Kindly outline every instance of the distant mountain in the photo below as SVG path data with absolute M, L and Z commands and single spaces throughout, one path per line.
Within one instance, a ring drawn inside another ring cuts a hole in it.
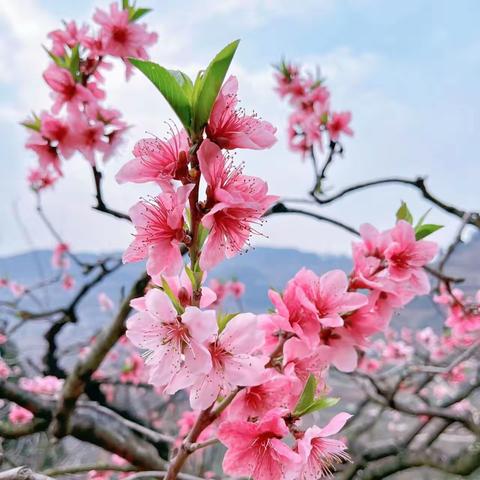
M 265 311 L 271 306 L 267 294 L 269 288 L 282 289 L 287 281 L 301 268 L 305 266 L 320 274 L 337 267 L 347 272 L 351 269 L 351 259 L 345 256 L 319 255 L 286 248 L 281 249 L 260 247 L 224 262 L 209 274 L 209 278 L 216 278 L 226 280 L 237 278 L 246 284 L 247 288 L 243 302 L 246 310 L 257 312 Z M 125 265 L 94 288 L 84 299 L 79 306 L 81 329 L 74 326 L 67 326 L 62 333 L 66 342 L 79 341 L 90 336 L 108 320 L 109 314 L 100 312 L 97 299 L 99 293 L 103 291 L 118 303 L 124 293 L 143 270 L 145 264 L 141 263 Z M 47 278 L 51 278 L 55 273 L 51 266 L 51 251 L 34 251 L 24 254 L 0 259 L 0 277 L 7 277 L 29 286 L 34 285 Z M 465 285 L 470 289 L 480 286 L 480 235 L 476 235 L 470 242 L 459 247 L 449 262 L 447 270 L 450 275 L 466 277 Z M 397 315 L 394 321 L 395 326 L 407 325 L 413 328 L 419 328 L 430 325 L 437 329 L 441 328 L 443 320 L 442 314 L 429 297 L 423 297 L 418 299 Z M 72 265 L 70 272 L 77 282 L 76 288 L 67 292 L 57 285 L 34 292 L 35 300 L 30 299 L 21 304 L 27 309 L 40 310 L 62 306 L 74 296 L 85 280 L 92 276 L 84 277 L 77 266 Z M 35 351 L 42 347 L 39 343 L 48 324 L 44 321 L 31 321 L 19 330 L 17 335 L 22 335 L 22 345 Z M 82 253 L 77 255 L 84 261 L 93 262 L 99 259 L 100 255 Z M 6 298 L 7 292 L 0 292 L 0 298 Z
M 269 288 L 282 289 L 286 282 L 304 265 L 319 273 L 335 268 L 347 271 L 351 268 L 351 260 L 344 256 L 333 256 L 329 255 L 321 256 L 292 249 L 278 249 L 260 247 L 252 250 L 223 263 L 209 274 L 209 278 L 217 278 L 221 280 L 228 280 L 235 278 L 247 284 L 246 294 L 244 299 L 245 307 L 252 311 L 258 312 L 267 309 L 269 304 L 267 293 Z M 0 276 L 10 278 L 26 285 L 34 285 L 43 279 L 52 277 L 55 273 L 51 266 L 51 259 L 52 251 L 33 251 L 25 254 L 0 259 Z M 114 299 L 118 299 L 122 288 L 128 288 L 136 277 L 140 275 L 144 268 L 144 262 L 123 265 L 119 270 L 108 277 L 85 298 L 86 305 L 102 290 Z M 57 287 L 48 289 L 48 297 L 51 304 L 65 303 L 75 293 L 75 289 L 68 293 Z M 70 273 L 80 285 L 92 275 L 84 277 L 80 268 L 73 264 Z M 106 255 L 81 254 L 77 257 L 86 262 L 93 263 Z M 121 257 L 119 253 L 114 253 L 113 256 Z

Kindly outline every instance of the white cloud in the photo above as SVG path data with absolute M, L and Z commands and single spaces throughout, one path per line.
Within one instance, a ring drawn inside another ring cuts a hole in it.
M 352 109 L 355 138 L 346 142 L 346 156 L 333 166 L 329 185 L 339 187 L 361 179 L 400 173 L 410 175 L 431 171 L 435 188 L 441 187 L 445 171 L 435 169 L 439 158 L 446 159 L 448 154 L 440 152 L 433 162 L 431 153 L 446 147 L 446 138 L 438 140 L 431 130 L 425 130 L 425 125 L 440 124 L 443 115 L 450 109 L 448 102 L 433 113 L 424 107 L 405 101 L 401 94 L 392 94 L 378 81 L 391 66 L 391 61 L 374 52 L 357 52 L 352 45 L 346 44 L 321 55 L 304 55 L 297 59 L 312 67 L 319 63 L 332 91 L 334 109 Z M 29 158 L 34 158 L 22 149 L 23 133 L 12 125 L 33 109 L 39 110 L 50 103 L 41 76 L 48 59 L 40 47 L 48 31 L 58 26 L 60 19 L 43 9 L 39 0 L 20 0 L 13 2 L 0 2 L 0 83 L 7 91 L 0 104 L 0 122 L 4 135 L 17 142 L 8 156 L 9 163 L 2 159 L 0 181 L 2 196 L 1 215 L 10 226 L 9 234 L 0 237 L 0 251 L 4 253 L 27 248 L 18 231 L 10 209 L 13 200 L 18 204 L 23 221 L 33 232 L 38 247 L 51 246 L 51 237 L 35 215 L 32 200 L 22 180 Z M 159 32 L 159 41 L 152 54 L 153 58 L 193 74 L 211 54 L 211 45 L 203 43 L 196 32 L 200 27 L 214 26 L 221 32 L 228 31 L 233 24 L 240 24 L 245 34 L 265 22 L 271 22 L 282 17 L 305 16 L 307 12 L 328 13 L 333 7 L 333 2 L 308 0 L 301 7 L 291 1 L 229 0 L 222 2 L 208 0 L 183 5 L 183 8 L 163 6 L 147 20 L 152 29 Z M 301 196 L 311 186 L 310 165 L 288 151 L 284 132 L 289 107 L 273 93 L 272 71 L 269 66 L 248 69 L 237 61 L 231 69 L 240 79 L 240 96 L 247 111 L 252 109 L 278 127 L 279 141 L 271 150 L 259 152 L 240 151 L 237 158 L 246 162 L 246 172 L 267 179 L 272 192 L 288 196 Z M 126 248 L 132 229 L 128 224 L 89 210 L 94 201 L 89 166 L 77 156 L 66 165 L 66 175 L 53 192 L 45 194 L 45 207 L 54 223 L 75 249 L 100 251 Z M 167 130 L 164 122 L 173 116 L 161 97 L 145 78 L 138 74 L 126 85 L 122 66 L 107 74 L 108 104 L 119 108 L 134 127 L 128 132 L 125 146 L 106 168 L 105 196 L 113 206 L 125 211 L 139 196 L 151 193 L 152 187 L 126 185 L 118 187 L 112 176 L 129 157 L 134 142 L 148 132 L 161 135 Z M 279 216 L 270 218 L 264 230 L 270 239 L 255 239 L 258 243 L 294 246 L 316 251 L 347 252 L 351 238 L 335 228 L 324 226 L 305 218 Z M 360 221 L 371 221 L 386 229 L 391 223 L 392 215 L 401 197 L 411 202 L 415 210 L 422 213 L 426 205 L 419 201 L 415 193 L 394 187 L 347 198 L 337 205 L 322 209 L 322 213 L 341 218 L 355 226 Z M 441 233 L 445 240 L 452 233 L 453 227 Z M 11 177 L 11 165 L 16 165 L 16 176 Z M 451 219 L 439 214 L 437 218 L 452 223 Z M 84 10 L 82 17 L 87 18 L 91 12 Z M 107 5 L 111 0 L 102 0 L 101 5 Z

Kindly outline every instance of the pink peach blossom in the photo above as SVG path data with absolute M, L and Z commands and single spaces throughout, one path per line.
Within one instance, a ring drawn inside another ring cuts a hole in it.
M 256 149 L 261 149 L 270 148 L 276 141 L 275 134 L 276 130 L 270 123 L 260 120 L 254 116 L 247 116 L 244 112 L 237 109 L 237 100 L 238 82 L 235 76 L 230 76 L 222 87 L 214 104 L 206 129 L 208 137 L 222 148 L 229 149 L 241 148 Z
M 72 131 L 69 122 L 55 117 L 47 113 L 43 113 L 41 116 L 41 125 L 40 132 L 43 137 L 49 140 L 50 144 L 55 146 L 64 158 L 70 158 L 77 147 L 77 137 Z
M 331 419 L 329 423 L 323 428 L 316 426 L 311 427 L 306 430 L 303 436 L 297 443 L 298 452 L 302 459 L 303 464 L 299 478 L 299 480 L 306 480 L 319 479 L 325 477 L 330 477 L 336 463 L 342 463 L 351 459 L 346 452 L 346 446 L 342 441 L 333 439 L 327 438 L 338 433 L 352 415 L 345 413 L 339 413 Z
M 184 268 L 178 276 L 168 276 L 160 275 L 152 277 L 153 282 L 158 285 L 162 285 L 162 280 L 165 280 L 174 294 L 179 300 L 181 305 L 185 307 L 192 304 L 193 293 L 193 289 L 191 281 Z M 202 294 L 199 307 L 203 309 L 208 307 L 212 307 L 217 299 L 217 296 L 214 290 L 202 285 L 201 290 Z M 204 274 L 202 278 L 206 279 L 206 274 Z
M 143 378 L 144 364 L 143 360 L 139 355 L 134 353 L 128 356 L 125 360 L 121 370 L 120 377 L 120 382 L 137 384 L 141 382 Z
M 66 255 L 69 251 L 69 247 L 67 243 L 59 242 L 55 247 L 52 254 L 51 263 L 53 268 L 62 269 L 67 269 L 69 266 L 69 261 Z
M 89 89 L 79 83 L 76 83 L 69 70 L 60 67 L 52 63 L 43 74 L 44 79 L 53 91 L 55 101 L 51 111 L 57 115 L 65 103 L 70 111 L 78 111 L 79 107 L 85 102 L 92 102 L 96 100 Z
M 230 291 L 234 298 L 239 299 L 244 295 L 245 291 L 246 288 L 244 283 L 237 280 L 238 281 L 233 281 L 227 282 L 226 288 Z
M 11 371 L 10 369 L 4 360 L 0 358 L 0 378 L 5 379 L 9 377 L 11 373 Z
M 228 449 L 223 460 L 223 470 L 227 475 L 252 478 L 254 480 L 293 480 L 298 478 L 298 472 L 300 467 L 301 457 L 283 442 L 282 438 L 289 433 L 288 429 L 282 417 L 282 410 L 275 409 L 266 414 L 256 423 L 241 420 L 224 422 L 219 426 L 218 438 Z
M 8 415 L 8 419 L 11 423 L 20 425 L 21 424 L 25 424 L 31 421 L 34 416 L 32 412 L 16 404 L 11 404 L 10 410 Z
M 327 124 L 327 129 L 329 133 L 331 141 L 337 141 L 342 133 L 351 136 L 353 135 L 353 130 L 349 126 L 351 119 L 351 112 L 333 112 L 331 117 Z
M 88 121 L 83 114 L 73 114 L 71 118 L 70 124 L 75 133 L 77 145 L 77 149 L 93 167 L 96 165 L 96 152 L 105 152 L 108 148 L 108 144 L 104 137 L 104 125 L 102 122 L 94 121 Z
M 101 49 L 102 53 L 121 58 L 125 60 L 129 57 L 146 59 L 148 56 L 145 47 L 153 45 L 157 39 L 157 34 L 148 32 L 145 24 L 138 24 L 129 20 L 129 13 L 127 9 L 123 10 L 119 9 L 117 3 L 110 4 L 110 9 L 108 13 L 102 10 L 97 9 L 92 19 L 101 27 L 99 34 L 99 39 L 101 43 Z M 130 73 L 130 67 L 127 63 L 127 79 Z
M 74 277 L 69 274 L 65 274 L 62 278 L 62 286 L 64 290 L 70 290 L 74 288 L 76 283 Z
M 217 331 L 216 313 L 212 310 L 202 311 L 195 307 L 187 307 L 182 315 L 178 314 L 167 295 L 161 290 L 155 288 L 148 291 L 145 297 L 145 310 L 141 310 L 127 320 L 127 336 L 134 345 L 147 350 L 148 354 L 146 364 L 149 368 L 149 382 L 162 389 L 165 393 L 172 394 L 193 384 L 199 375 L 208 373 L 212 366 L 211 354 L 203 343 L 212 338 Z
M 159 275 L 164 273 L 168 275 L 174 275 L 179 273 L 183 264 L 182 256 L 180 250 L 180 244 L 185 238 L 185 224 L 184 217 L 185 203 L 193 187 L 193 183 L 188 185 L 180 186 L 174 193 L 166 192 L 161 194 L 149 202 L 145 201 L 140 201 L 130 209 L 129 213 L 136 230 L 135 238 L 123 255 L 124 263 L 138 261 L 148 257 L 147 266 L 147 272 L 151 275 Z
M 354 292 L 347 292 L 348 280 L 345 273 L 339 270 L 330 271 L 320 277 L 303 267 L 287 285 L 283 297 L 273 292 L 270 293 L 270 298 L 279 313 L 288 319 L 291 326 L 290 330 L 306 342 L 312 345 L 318 344 L 321 326 L 328 327 L 338 327 L 344 324 L 343 315 L 354 311 L 367 303 L 367 296 Z
M 82 43 L 88 31 L 88 27 L 85 23 L 79 28 L 74 20 L 69 22 L 65 22 L 64 29 L 58 29 L 49 33 L 48 36 L 52 41 L 53 46 L 52 51 L 55 55 L 62 56 L 65 54 L 65 47 L 74 48 L 78 43 Z
M 23 285 L 15 281 L 11 281 L 10 280 L 9 285 L 10 290 L 15 297 L 19 297 L 23 296 L 26 292 L 27 290 L 26 286 Z
M 60 176 L 62 176 L 61 165 L 61 161 L 56 148 L 52 146 L 48 140 L 43 137 L 37 132 L 33 132 L 29 137 L 25 145 L 27 149 L 34 151 L 38 155 L 39 169 L 34 171 L 31 175 L 30 183 L 38 182 L 40 180 L 44 180 L 46 175 L 51 176 L 51 174 L 47 172 L 52 169 Z M 34 178 L 35 174 L 37 178 Z
M 35 168 L 30 170 L 27 176 L 27 180 L 29 184 L 32 189 L 39 192 L 47 188 L 53 187 L 53 186 L 59 178 L 54 176 L 51 172 L 41 168 Z
M 114 303 L 110 297 L 104 292 L 100 292 L 97 298 L 100 308 L 103 312 L 108 312 L 112 311 L 114 307 Z
M 294 280 L 302 307 L 306 310 L 312 312 L 323 326 L 328 327 L 338 327 L 343 325 L 344 321 L 340 315 L 351 312 L 367 304 L 367 296 L 354 292 L 348 292 L 348 280 L 346 274 L 340 270 L 333 270 L 324 274 L 320 277 L 316 276 L 311 270 L 303 269 L 295 276 Z
M 317 390 L 318 394 L 323 394 L 327 392 L 326 379 L 331 361 L 331 357 L 328 347 L 321 346 L 313 349 L 306 343 L 299 339 L 294 337 L 286 341 L 283 350 L 283 357 L 284 371 L 287 375 L 298 378 L 300 387 L 298 393 L 300 393 L 310 375 L 314 375 L 318 385 Z
M 219 280 L 214 278 L 215 279 L 210 280 L 209 285 L 210 289 L 215 293 L 216 299 L 213 306 L 217 307 L 221 305 L 225 298 L 227 294 L 226 284 Z
M 385 257 L 388 263 L 388 270 L 391 278 L 397 281 L 401 281 L 408 280 L 415 276 L 419 282 L 428 284 L 428 279 L 425 272 L 421 268 L 434 258 L 438 250 L 437 244 L 433 242 L 423 240 L 417 241 L 415 237 L 415 232 L 411 224 L 401 219 L 390 232 L 391 243 L 385 251 Z
M 157 138 L 151 138 L 143 139 L 136 143 L 133 151 L 134 159 L 126 163 L 115 176 L 118 183 L 132 182 L 137 183 L 156 182 L 165 190 L 171 190 L 171 181 L 181 175 L 187 176 L 187 158 L 186 154 L 189 148 L 187 133 L 182 129 L 180 132 L 172 136 L 168 141 L 164 141 Z
M 239 170 L 229 167 L 219 147 L 207 139 L 203 141 L 198 151 L 198 157 L 201 170 L 207 183 L 207 202 L 206 206 L 209 210 L 202 220 L 202 224 L 210 231 L 201 254 L 200 265 L 203 270 L 209 270 L 219 263 L 223 258 L 231 258 L 241 250 L 253 231 L 252 224 L 257 224 L 260 218 L 267 209 L 279 197 L 267 195 L 268 189 L 267 184 L 258 178 L 243 175 Z
M 208 369 L 199 376 L 192 387 L 190 395 L 190 403 L 193 409 L 203 410 L 213 404 L 219 395 L 226 396 L 237 386 L 253 386 L 261 383 L 264 372 L 264 365 L 268 362 L 266 357 L 253 355 L 263 344 L 263 336 L 257 327 L 257 318 L 254 314 L 245 313 L 237 315 L 227 323 L 225 328 L 209 346 L 209 350 L 212 361 Z
M 273 408 L 284 408 L 292 411 L 301 392 L 301 387 L 294 377 L 281 374 L 272 369 L 267 369 L 262 382 L 258 385 L 245 388 L 238 393 L 226 412 L 229 419 L 237 418 L 246 420 L 250 417 L 261 417 Z
M 51 396 L 56 394 L 60 391 L 63 386 L 64 380 L 58 378 L 54 376 L 47 376 L 43 377 L 37 376 L 38 377 L 30 378 L 24 377 L 20 378 L 19 383 L 20 387 L 25 390 L 37 394 L 42 395 L 46 395 Z

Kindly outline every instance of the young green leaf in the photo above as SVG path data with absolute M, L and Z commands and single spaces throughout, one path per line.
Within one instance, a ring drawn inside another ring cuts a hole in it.
M 24 121 L 20 123 L 23 126 L 27 128 L 35 131 L 40 132 L 41 128 L 41 120 L 36 114 L 32 112 L 32 118 L 28 118 Z
M 201 224 L 199 225 L 198 238 L 199 246 L 200 248 L 204 246 L 203 245 L 209 233 L 209 230 Z
M 72 49 L 69 64 L 69 69 L 71 73 L 73 78 L 78 81 L 79 71 L 80 60 L 79 51 L 79 44 L 76 44 Z
M 162 288 L 163 290 L 167 295 L 171 301 L 177 312 L 180 315 L 184 313 L 184 309 L 179 300 L 170 287 L 167 281 L 162 277 Z
M 312 402 L 306 409 L 301 412 L 300 416 L 308 414 L 327 408 L 334 406 L 339 402 L 340 398 L 328 397 L 320 397 Z
M 310 374 L 305 385 L 300 398 L 293 412 L 293 414 L 297 416 L 301 416 L 303 411 L 307 409 L 315 400 L 315 395 L 317 387 L 317 382 L 314 375 Z
M 193 131 L 198 134 L 207 122 L 216 99 L 237 48 L 240 40 L 236 40 L 228 45 L 216 55 L 202 75 L 197 76 L 196 83 L 194 87 L 193 108 Z
M 422 215 L 418 221 L 415 226 L 415 230 L 417 230 L 424 222 L 428 214 L 430 213 L 431 209 L 430 207 L 423 215 Z
M 219 313 L 217 318 L 217 322 L 219 331 L 219 333 L 223 331 L 227 325 L 229 321 L 239 314 L 237 311 L 236 313 L 224 314 Z
M 185 92 L 183 84 L 179 84 L 176 74 L 173 74 L 169 71 L 156 63 L 133 58 L 129 58 L 130 62 L 142 72 L 156 87 L 162 94 L 177 115 L 184 127 L 189 131 L 191 126 L 191 106 L 190 101 Z
M 185 266 L 185 271 L 191 283 L 192 287 L 195 290 L 197 288 L 197 284 L 194 272 L 190 269 L 188 265 Z
M 54 54 L 54 53 L 50 51 L 44 46 L 43 47 L 44 49 L 49 56 L 54 62 L 57 66 L 64 68 L 68 68 L 67 62 L 63 56 L 58 56 Z
M 404 220 L 411 224 L 413 224 L 413 217 L 406 203 L 402 201 L 400 208 L 398 209 L 396 213 L 396 217 L 397 221 Z
M 130 10 L 129 21 L 133 22 L 141 18 L 152 10 L 151 8 L 137 8 L 139 9 L 134 9 Z
M 420 240 L 428 236 L 443 227 L 442 225 L 428 224 L 423 224 L 416 228 L 415 231 L 416 240 Z

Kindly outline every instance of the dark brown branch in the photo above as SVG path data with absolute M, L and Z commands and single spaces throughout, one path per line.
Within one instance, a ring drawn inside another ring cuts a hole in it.
M 330 167 L 335 157 L 335 154 L 343 154 L 343 147 L 337 142 L 330 140 L 329 147 L 329 151 L 326 159 L 320 172 L 318 172 L 317 163 L 313 146 L 311 148 L 311 155 L 314 165 L 316 178 L 314 187 L 309 194 L 313 196 L 318 193 L 322 193 L 322 183 L 326 178 L 328 168 Z
M 294 208 L 287 207 L 284 203 L 278 202 L 280 203 L 275 204 L 271 209 L 264 214 L 264 218 L 273 214 L 283 213 L 298 214 L 308 216 L 317 220 L 332 224 L 345 230 L 354 235 L 358 236 L 359 232 L 352 227 L 337 220 L 329 217 L 305 210 Z
M 77 323 L 77 317 L 76 309 L 81 301 L 91 289 L 101 282 L 105 277 L 113 273 L 123 264 L 119 261 L 109 268 L 103 264 L 99 273 L 91 280 L 84 284 L 72 301 L 64 310 L 64 314 L 61 318 L 54 322 L 46 332 L 44 336 L 47 342 L 48 348 L 43 359 L 45 367 L 45 374 L 53 375 L 61 378 L 65 376 L 65 371 L 58 365 L 57 352 L 57 336 L 62 331 L 63 327 L 69 323 Z
M 65 243 L 61 236 L 57 231 L 45 213 L 41 201 L 41 195 L 37 190 L 36 195 L 36 210 L 41 219 L 44 224 L 56 241 L 58 243 Z M 66 254 L 74 263 L 88 271 L 92 268 L 92 265 L 84 262 L 78 257 L 74 254 L 68 250 Z
M 424 177 L 419 177 L 415 180 L 399 177 L 386 178 L 370 181 L 350 186 L 329 197 L 322 197 L 318 195 L 312 195 L 314 199 L 318 204 L 323 205 L 331 203 L 351 193 L 377 186 L 393 184 L 405 185 L 413 187 L 419 191 L 424 198 L 444 211 L 458 217 L 463 219 L 467 212 L 450 204 L 444 202 L 433 195 L 427 188 Z M 480 213 L 476 212 L 472 212 L 467 223 L 480 229 Z
M 102 410 L 91 408 L 78 404 L 70 419 L 70 434 L 80 440 L 97 446 L 120 456 L 141 469 L 163 469 L 166 463 L 159 454 L 157 448 L 128 427 L 125 423 L 114 416 L 105 414 Z M 0 398 L 12 401 L 29 410 L 39 419 L 48 422 L 53 418 L 55 403 L 23 390 L 11 382 L 0 380 Z M 168 444 L 164 448 L 168 451 Z
M 60 438 L 68 434 L 70 429 L 70 418 L 75 408 L 76 403 L 79 397 L 83 393 L 86 384 L 92 375 L 100 365 L 109 351 L 118 340 L 125 333 L 125 322 L 127 317 L 131 310 L 130 301 L 142 295 L 148 282 L 148 276 L 144 273 L 141 277 L 134 285 L 128 296 L 124 300 L 117 315 L 109 326 L 102 332 L 85 359 L 80 359 L 66 380 L 62 390 L 54 420 L 51 427 L 51 431 L 54 436 Z
M 25 466 L 20 466 L 22 467 L 18 467 L 0 472 L 0 480 L 53 480 L 52 478 L 45 475 L 34 472 L 29 468 Z
M 7 439 L 15 439 L 26 436 L 31 435 L 38 432 L 47 430 L 48 425 L 48 421 L 43 419 L 38 418 L 31 420 L 33 421 L 23 424 L 13 424 L 9 422 L 0 422 L 0 437 Z
M 477 435 L 480 435 L 480 426 L 473 419 L 471 414 L 467 412 L 463 413 L 448 408 L 433 406 L 422 406 L 416 407 L 409 403 L 398 401 L 392 398 L 383 398 L 379 396 L 373 396 L 370 398 L 378 403 L 389 407 L 400 412 L 417 417 L 420 416 L 434 417 L 443 419 L 452 422 L 457 422 L 461 424 L 466 428 Z
M 123 480 L 138 480 L 154 478 L 162 479 L 166 479 L 167 471 L 144 471 L 140 472 L 130 475 Z M 188 474 L 184 473 L 178 473 L 176 478 L 179 480 L 204 480 L 203 478 Z
M 96 193 L 95 197 L 97 201 L 97 205 L 93 207 L 96 210 L 107 214 L 117 218 L 129 221 L 131 220 L 129 215 L 111 208 L 107 206 L 103 198 L 102 181 L 102 174 L 94 165 L 92 168 Z
M 480 467 L 480 453 L 478 445 L 472 449 L 465 451 L 452 458 L 446 458 L 431 451 L 425 452 L 419 451 L 417 452 L 409 451 L 401 453 L 378 466 L 367 469 L 362 474 L 362 480 L 379 480 L 384 479 L 398 472 L 418 467 L 428 467 L 446 473 L 463 476 L 469 475 Z
M 43 474 L 54 477 L 72 474 L 84 473 L 88 472 L 92 470 L 98 471 L 117 472 L 131 472 L 138 471 L 138 467 L 130 465 L 123 465 L 100 463 L 93 464 L 68 466 L 55 467 L 47 469 L 42 472 Z

